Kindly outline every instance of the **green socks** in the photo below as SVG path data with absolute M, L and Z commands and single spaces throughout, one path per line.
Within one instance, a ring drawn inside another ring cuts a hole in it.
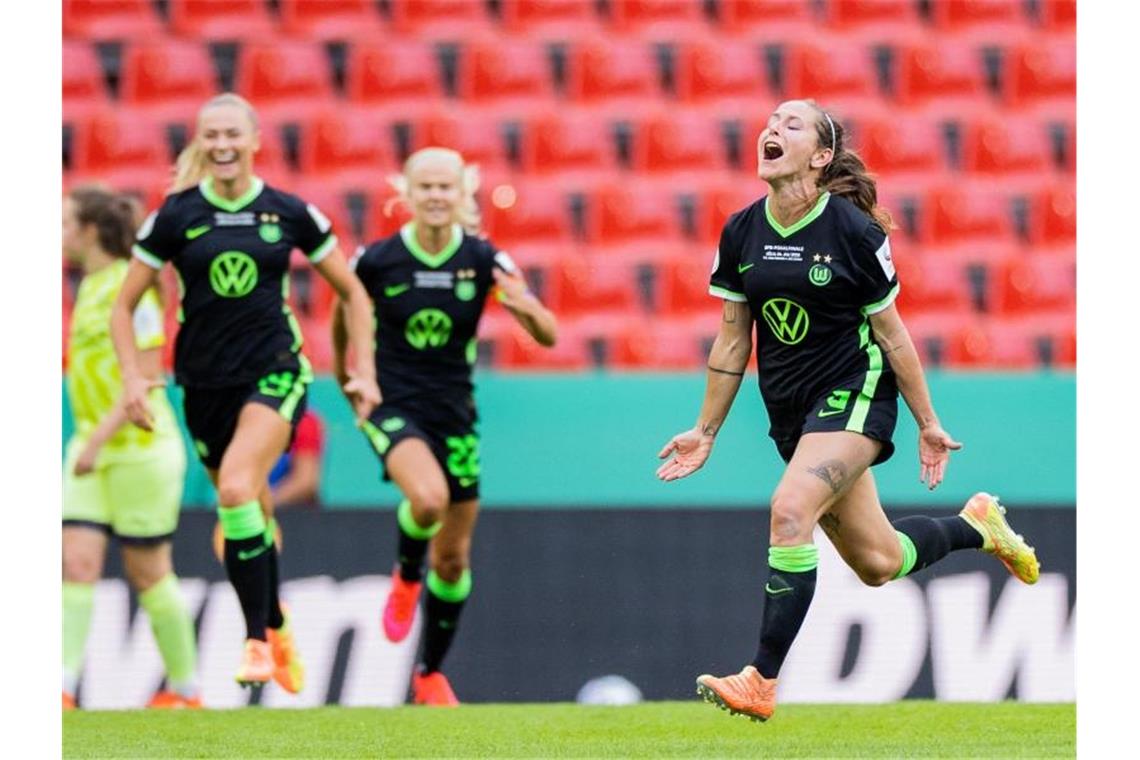
M 172 573 L 139 595 L 140 606 L 147 612 L 155 639 L 165 665 L 170 687 L 184 697 L 197 696 L 196 671 L 196 648 L 193 624 L 179 587 L 177 577 Z
M 94 600 L 94 584 L 65 582 L 62 591 L 63 623 L 63 691 L 74 696 L 83 662 L 86 642 L 90 626 Z

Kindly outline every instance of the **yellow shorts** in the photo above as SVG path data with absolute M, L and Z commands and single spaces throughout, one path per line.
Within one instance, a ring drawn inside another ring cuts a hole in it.
M 69 443 L 65 457 L 63 492 L 63 524 L 87 525 L 109 531 L 122 540 L 148 543 L 171 538 L 177 526 L 186 470 L 186 454 L 180 437 L 171 437 L 168 442 L 155 443 L 152 456 L 135 460 L 101 463 L 91 474 L 76 476 L 72 470 L 84 443 L 74 439 Z

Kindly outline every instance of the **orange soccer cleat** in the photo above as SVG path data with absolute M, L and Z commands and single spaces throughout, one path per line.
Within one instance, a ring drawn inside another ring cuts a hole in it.
M 383 629 L 388 640 L 396 644 L 406 638 L 411 628 L 423 583 L 402 580 L 398 567 L 393 570 L 390 589 L 383 612 Z
M 187 698 L 173 691 L 161 691 L 156 693 L 147 706 L 150 709 L 201 709 L 202 705 L 201 698 L 198 696 Z
M 234 679 L 242 686 L 261 686 L 268 682 L 274 675 L 274 664 L 271 647 L 268 642 L 254 639 L 246 639 L 242 661 Z
M 718 706 L 734 715 L 739 714 L 744 715 L 757 722 L 766 721 L 774 712 L 776 705 L 776 690 L 777 680 L 764 678 L 753 665 L 748 665 L 739 673 L 720 678 L 705 674 L 697 678 L 697 691 L 705 700 Z
M 982 550 L 997 557 L 1012 575 L 1027 584 L 1035 584 L 1039 577 L 1040 567 L 1033 547 L 1029 546 L 1022 536 L 1014 532 L 1004 517 L 1006 510 L 998 501 L 997 497 L 984 492 L 980 492 L 972 496 L 960 512 L 960 516 L 984 537 Z
M 267 628 L 267 639 L 271 648 L 274 664 L 273 679 L 284 689 L 289 693 L 296 694 L 303 690 L 305 670 L 296 647 L 289 621 L 288 609 L 282 604 L 282 610 L 284 614 L 284 623 L 280 629 Z
M 443 707 L 456 707 L 460 704 L 447 679 L 440 671 L 425 674 L 417 671 L 413 676 L 413 698 L 414 704 Z

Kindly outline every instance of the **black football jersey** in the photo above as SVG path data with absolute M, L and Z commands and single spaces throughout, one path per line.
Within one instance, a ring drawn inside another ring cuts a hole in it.
M 807 216 L 785 229 L 768 213 L 766 197 L 731 216 L 723 229 L 712 272 L 710 292 L 727 300 L 748 303 L 754 320 L 760 391 L 769 409 L 809 406 L 821 396 L 861 375 L 863 394 L 876 399 L 898 394 L 894 376 L 871 332 L 868 316 L 891 306 L 899 290 L 887 235 L 878 224 L 846 199 L 825 193 Z
M 449 244 L 437 254 L 429 254 L 416 242 L 413 223 L 408 223 L 396 234 L 360 249 L 350 264 L 373 300 L 376 328 L 376 365 L 378 382 L 385 403 L 413 403 L 417 409 L 429 414 L 436 410 L 445 417 L 474 418 L 472 370 L 476 357 L 476 333 L 487 295 L 494 284 L 492 268 L 496 266 L 513 273 L 518 271 L 506 253 L 500 252 L 488 240 L 467 235 L 459 225 L 453 226 Z
M 155 269 L 170 261 L 178 276 L 181 297 L 180 322 L 175 351 L 175 375 L 181 385 L 200 387 L 236 386 L 258 379 L 270 368 L 301 366 L 302 333 L 286 302 L 290 254 L 294 248 L 300 249 L 313 264 L 319 262 L 338 245 L 329 220 L 313 205 L 255 179 L 250 189 L 243 197 L 229 201 L 213 192 L 209 178 L 197 186 L 168 196 L 160 208 L 149 216 L 138 232 L 134 256 Z

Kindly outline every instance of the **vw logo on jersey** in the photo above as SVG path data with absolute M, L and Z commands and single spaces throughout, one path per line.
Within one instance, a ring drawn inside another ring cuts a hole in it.
M 209 280 L 214 291 L 220 296 L 230 298 L 244 297 L 254 289 L 258 280 L 258 269 L 255 260 L 246 253 L 239 251 L 226 251 L 216 255 L 209 268 Z
M 802 341 L 808 332 L 810 323 L 807 311 L 800 305 L 786 298 L 771 298 L 762 305 L 762 315 L 776 338 L 785 344 L 794 345 Z
M 446 313 L 438 309 L 426 308 L 418 311 L 409 318 L 405 328 L 405 337 L 409 344 L 420 350 L 440 347 L 446 344 L 450 337 L 452 326 L 452 321 Z
M 814 285 L 819 286 L 823 286 L 829 283 L 832 278 L 832 271 L 826 265 L 817 263 L 811 267 L 808 274 L 810 282 Z

